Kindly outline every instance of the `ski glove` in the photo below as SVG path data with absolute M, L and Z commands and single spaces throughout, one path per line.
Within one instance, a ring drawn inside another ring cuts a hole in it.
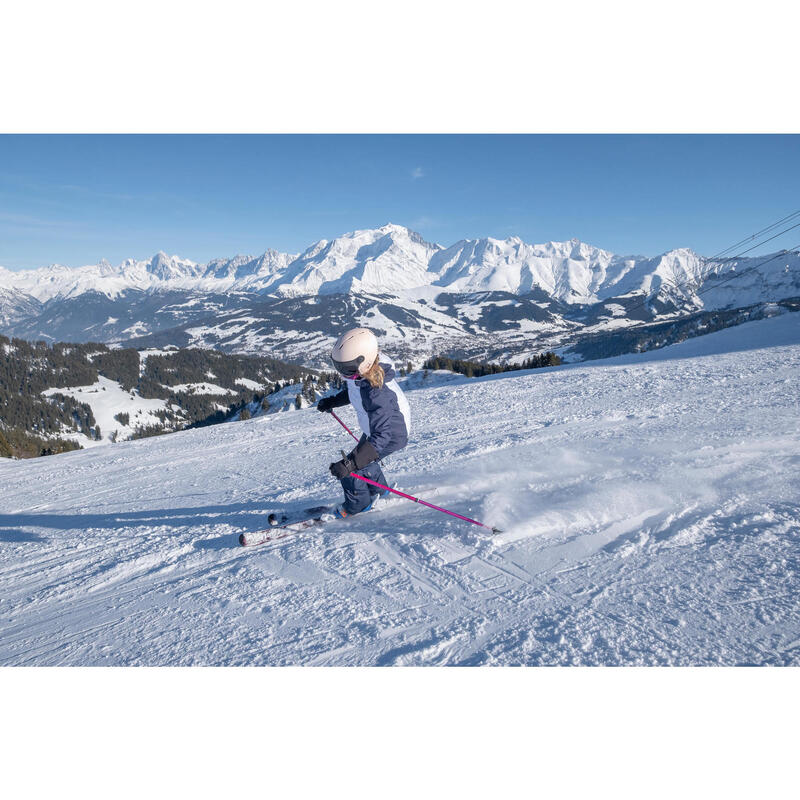
M 346 477 L 357 468 L 353 460 L 348 457 L 330 464 L 329 468 L 332 475 L 340 480 Z
M 317 410 L 321 412 L 329 412 L 334 408 L 346 405 L 350 403 L 348 391 L 349 390 L 345 389 L 335 395 L 322 398 L 317 402 Z

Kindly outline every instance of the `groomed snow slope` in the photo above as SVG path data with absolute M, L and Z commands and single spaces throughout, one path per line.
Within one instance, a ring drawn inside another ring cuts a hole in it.
M 800 406 L 800 314 L 789 314 L 709 335 L 655 353 L 419 389 L 409 394 L 416 429 L 407 451 L 389 458 L 387 472 L 410 492 L 504 528 L 495 539 L 466 524 L 400 499 L 358 518 L 250 550 L 237 547 L 236 534 L 264 526 L 267 512 L 329 501 L 339 496 L 326 465 L 349 440 L 333 420 L 310 409 L 24 462 L 0 462 L 0 665 L 357 664 L 800 664 Z

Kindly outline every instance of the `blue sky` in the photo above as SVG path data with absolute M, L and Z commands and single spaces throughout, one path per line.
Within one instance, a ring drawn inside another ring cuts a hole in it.
M 159 250 L 201 261 L 240 253 L 259 254 L 269 247 L 297 253 L 318 239 L 392 222 L 412 227 L 429 240 L 448 245 L 462 238 L 519 236 L 530 243 L 576 238 L 618 253 L 652 255 L 684 245 L 709 256 L 799 207 L 800 136 L 643 136 L 545 135 L 251 136 L 159 135 L 11 136 L 0 136 L 0 265 L 16 270 L 57 262 L 75 267 L 105 258 L 115 264 L 128 257 L 147 258 Z M 799 230 L 765 248 L 770 251 L 800 243 Z

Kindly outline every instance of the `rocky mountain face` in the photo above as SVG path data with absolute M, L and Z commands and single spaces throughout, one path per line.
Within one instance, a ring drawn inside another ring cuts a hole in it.
M 800 254 L 793 251 L 770 257 L 711 260 L 682 247 L 653 258 L 617 255 L 576 240 L 531 245 L 518 238 L 464 240 L 445 248 L 400 225 L 387 225 L 316 242 L 299 255 L 268 250 L 261 255 L 218 259 L 202 264 L 160 252 L 148 261 L 127 260 L 115 267 L 106 262 L 74 269 L 58 265 L 18 273 L 0 268 L 0 333 L 27 339 L 215 347 L 233 352 L 262 353 L 322 364 L 331 342 L 344 326 L 368 325 L 386 339 L 386 347 L 404 357 L 419 358 L 435 352 L 500 359 L 523 358 L 546 349 L 575 350 L 580 341 L 639 326 L 745 308 L 759 308 L 800 295 Z
M 0 329 L 9 328 L 21 320 L 34 318 L 41 312 L 42 304 L 33 297 L 17 289 L 0 287 Z

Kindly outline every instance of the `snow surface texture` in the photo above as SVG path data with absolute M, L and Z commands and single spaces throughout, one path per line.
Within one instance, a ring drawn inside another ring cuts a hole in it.
M 503 528 L 498 536 L 398 498 L 365 515 L 250 550 L 237 547 L 237 533 L 265 527 L 267 513 L 333 501 L 339 493 L 326 464 L 351 442 L 334 420 L 311 409 L 34 460 L 0 462 L 0 665 L 142 665 L 681 664 L 800 664 L 800 394 L 800 314 L 790 314 L 701 337 L 663 350 L 586 364 L 435 385 L 409 393 L 416 429 L 407 450 L 387 459 L 386 474 L 412 494 Z

